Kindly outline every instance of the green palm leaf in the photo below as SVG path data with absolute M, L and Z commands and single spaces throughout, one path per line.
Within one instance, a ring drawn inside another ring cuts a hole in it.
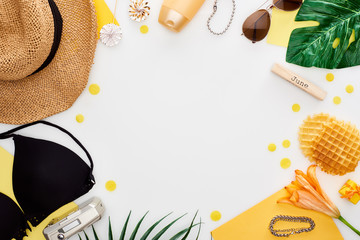
M 292 32 L 289 43 L 286 59 L 288 62 L 307 67 L 315 66 L 316 67 L 333 69 L 334 68 L 341 68 L 360 65 L 360 4 L 360 0 L 305 0 L 295 19 L 297 21 L 315 21 L 319 22 L 319 26 L 308 27 L 296 29 Z M 349 47 L 349 40 L 354 30 L 355 34 L 355 41 Z M 332 46 L 337 37 L 340 41 L 336 49 Z
M 136 235 L 139 229 L 141 224 L 148 213 L 147 211 L 145 214 L 140 220 L 137 224 L 130 238 L 128 239 L 131 240 L 135 240 Z
M 94 226 L 92 226 L 92 230 L 94 235 L 95 240 L 99 240 L 99 239 L 95 230 Z
M 172 237 L 168 240 L 176 240 L 183 236 L 183 235 L 189 231 L 189 228 L 186 228 L 176 234 Z M 191 227 L 193 228 L 199 225 L 201 225 L 201 223 L 196 223 L 198 224 L 195 224 Z M 199 228 L 200 230 L 200 227 Z
M 109 225 L 108 238 L 109 240 L 113 240 L 113 236 L 111 223 L 110 216 L 109 218 Z
M 195 218 L 196 220 L 197 213 L 196 213 L 189 227 L 179 232 L 169 240 L 176 240 L 180 239 L 180 237 L 184 236 L 181 240 L 186 240 L 188 237 L 192 229 L 196 226 L 200 225 L 199 228 L 196 240 L 199 238 L 200 231 L 201 227 L 201 218 L 199 223 L 194 224 Z M 159 240 L 169 228 L 186 215 L 186 213 L 171 222 L 160 230 L 151 240 Z M 146 240 L 156 227 L 167 217 L 172 213 L 169 213 L 151 225 L 139 240 Z M 139 231 L 141 225 L 148 213 L 147 211 L 145 214 L 139 221 L 135 227 L 131 235 L 127 240 L 135 240 L 136 236 Z M 123 227 L 121 233 L 119 240 L 125 240 L 126 233 L 131 214 L 131 211 L 130 211 L 125 222 Z M 109 216 L 108 225 L 109 223 L 108 230 L 108 239 L 113 240 L 113 234 L 111 220 Z M 94 240 L 99 240 L 97 233 L 94 227 L 92 225 L 92 231 L 94 236 Z M 90 240 L 88 236 L 84 230 L 84 235 L 86 240 Z M 79 240 L 82 240 L 81 236 L 78 234 Z
M 141 238 L 140 240 L 146 240 L 146 239 L 158 224 L 163 221 L 166 217 L 170 215 L 172 213 L 170 213 L 168 214 L 159 220 L 150 227 L 144 234 Z
M 180 219 L 186 215 L 185 213 L 184 215 L 183 215 L 176 219 L 166 226 L 153 237 L 152 240 L 158 240 L 170 227 Z
M 85 231 L 83 231 L 83 232 L 85 236 L 86 240 L 89 240 L 89 238 Z M 80 235 L 79 238 L 81 239 Z
M 122 230 L 119 240 L 123 240 L 125 239 L 126 231 L 130 217 L 131 213 L 131 211 L 130 211 L 127 218 Z
M 187 238 L 190 233 L 195 220 L 198 213 L 198 210 L 193 218 L 189 228 L 187 232 L 183 238 L 181 239 L 183 240 L 187 239 Z
M 198 240 L 200 235 L 201 229 L 201 217 L 200 220 L 200 225 L 198 231 L 198 232 L 196 240 Z

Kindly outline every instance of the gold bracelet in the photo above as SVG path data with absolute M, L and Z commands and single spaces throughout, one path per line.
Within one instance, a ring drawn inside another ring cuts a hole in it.
M 311 218 L 302 216 L 303 217 L 297 217 L 282 215 L 278 215 L 273 218 L 272 218 L 270 222 L 269 229 L 272 234 L 277 237 L 289 237 L 290 235 L 299 234 L 304 232 L 308 232 L 312 231 L 315 227 L 315 223 L 314 222 Z M 299 228 L 279 229 L 274 229 L 274 227 L 275 223 L 280 221 L 295 222 L 304 223 L 308 223 L 311 225 L 307 228 Z

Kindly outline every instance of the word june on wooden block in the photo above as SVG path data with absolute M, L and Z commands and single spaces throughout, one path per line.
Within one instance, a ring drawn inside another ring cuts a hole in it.
M 297 87 L 303 90 L 314 97 L 320 100 L 324 100 L 327 94 L 327 92 L 321 89 L 321 88 L 307 80 L 289 70 L 282 66 L 278 64 L 274 64 L 273 68 L 270 70 L 274 73 L 291 83 Z

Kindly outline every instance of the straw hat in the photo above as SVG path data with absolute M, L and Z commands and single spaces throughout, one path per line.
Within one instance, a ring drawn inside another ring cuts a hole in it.
M 0 122 L 10 124 L 22 124 L 39 120 L 63 111 L 71 107 L 86 86 L 93 61 L 97 40 L 95 11 L 92 0 L 1 0 L 0 11 Z

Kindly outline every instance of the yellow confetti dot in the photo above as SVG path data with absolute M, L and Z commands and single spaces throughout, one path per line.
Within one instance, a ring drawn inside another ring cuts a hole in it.
M 142 25 L 140 28 L 140 32 L 144 34 L 148 33 L 149 29 L 147 25 Z
M 282 143 L 283 147 L 285 148 L 289 148 L 291 144 L 289 140 L 284 140 Z
M 108 191 L 110 191 L 110 192 L 115 190 L 116 188 L 116 183 L 114 181 L 110 180 L 111 181 L 106 182 L 105 186 Z
M 210 216 L 211 220 L 215 221 L 219 221 L 221 218 L 221 213 L 218 211 L 213 211 Z
M 334 75 L 332 73 L 328 73 L 326 76 L 326 80 L 330 82 L 332 82 L 334 79 Z
M 336 38 L 333 43 L 333 47 L 334 49 L 337 48 L 340 43 L 340 38 Z
M 333 100 L 334 104 L 338 105 L 339 104 L 341 103 L 341 98 L 338 96 L 334 97 Z
M 356 30 L 352 29 L 352 33 L 349 39 L 349 47 L 351 43 L 354 42 L 355 42 L 356 38 L 355 40 L 355 31 Z
M 291 162 L 289 158 L 283 158 L 280 163 L 280 166 L 284 169 L 286 169 L 290 167 L 291 166 Z
M 352 93 L 354 91 L 354 87 L 351 85 L 347 85 L 346 88 L 346 92 L 348 93 Z
M 100 89 L 99 85 L 95 84 L 91 84 L 89 88 L 89 92 L 93 95 L 97 95 L 100 91 Z
M 78 114 L 76 117 L 76 121 L 79 123 L 82 123 L 84 120 L 84 116 L 82 114 Z
M 272 143 L 268 145 L 268 149 L 270 152 L 274 152 L 276 149 L 276 145 Z
M 293 104 L 292 108 L 293 112 L 299 112 L 300 110 L 300 105 L 298 104 Z

